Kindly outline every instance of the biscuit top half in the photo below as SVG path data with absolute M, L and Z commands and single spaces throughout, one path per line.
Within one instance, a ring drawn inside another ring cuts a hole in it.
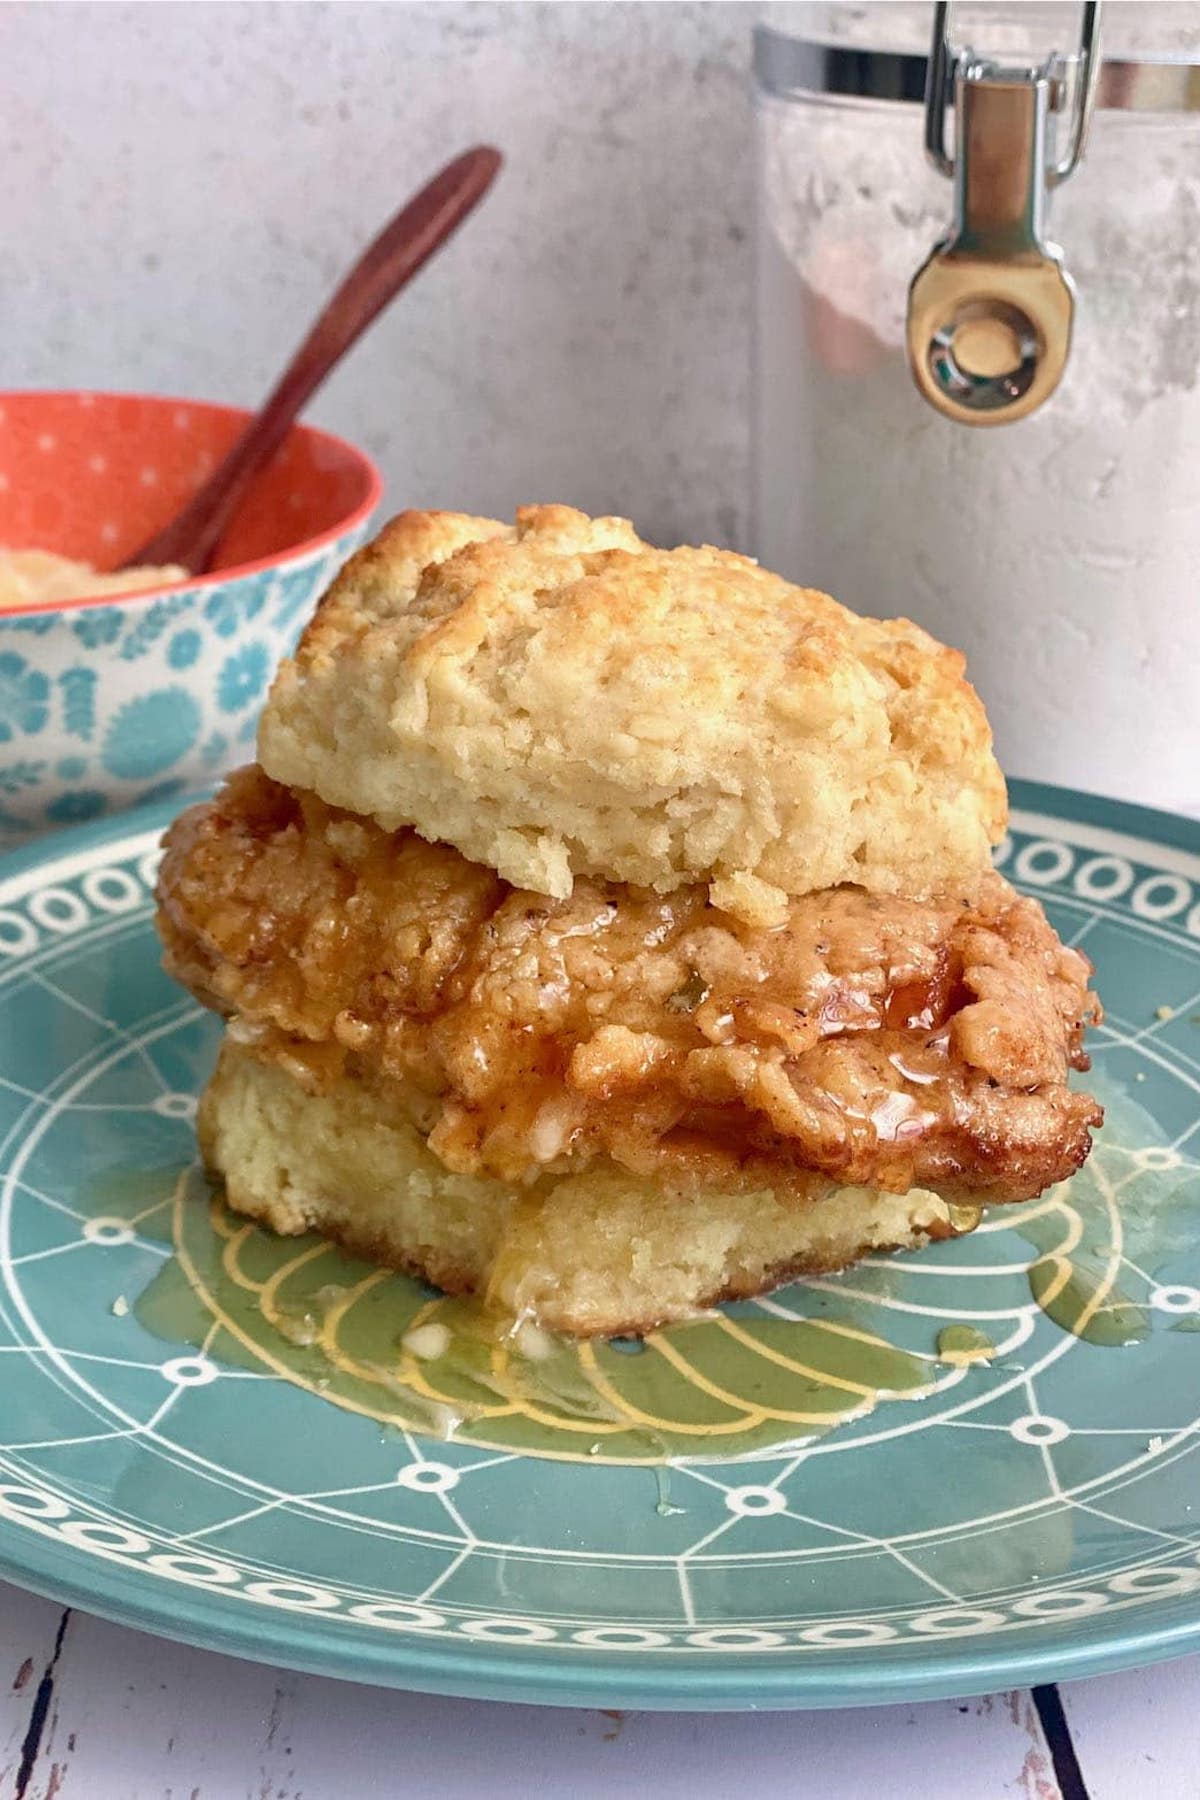
M 920 896 L 975 887 L 1005 826 L 1006 796 L 983 706 L 964 676 L 964 659 L 908 621 L 860 618 L 824 594 L 795 586 L 735 554 L 707 547 L 660 550 L 643 543 L 627 521 L 544 505 L 519 510 L 515 525 L 450 513 L 403 513 L 345 567 L 276 680 L 259 731 L 259 761 L 271 777 L 394 829 L 408 824 L 522 887 L 562 899 L 580 873 L 663 891 L 706 881 L 714 904 L 759 926 L 779 923 L 787 897 L 848 882 L 878 893 Z

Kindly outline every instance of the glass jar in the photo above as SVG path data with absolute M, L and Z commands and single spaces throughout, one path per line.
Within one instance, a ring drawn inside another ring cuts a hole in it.
M 766 565 L 870 614 L 905 614 L 968 654 L 968 671 L 987 705 L 1008 771 L 1169 807 L 1200 810 L 1200 113 L 1199 6 L 1145 4 L 1102 8 L 1102 78 L 1082 163 L 1054 195 L 1049 222 L 1078 288 L 1073 336 L 1060 386 L 1031 416 L 982 429 L 939 415 L 915 386 L 904 347 L 909 283 L 950 221 L 951 185 L 923 154 L 923 98 L 932 6 L 892 5 L 781 7 L 790 29 L 762 26 L 756 37 L 758 152 L 754 551 Z M 1080 7 L 954 7 L 952 38 L 995 56 L 1041 59 L 1078 41 Z

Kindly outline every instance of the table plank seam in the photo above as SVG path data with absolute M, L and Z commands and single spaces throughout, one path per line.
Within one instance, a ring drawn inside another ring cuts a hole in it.
M 14 1793 L 14 1800 L 26 1800 L 27 1790 L 35 1768 L 49 1715 L 56 1673 L 68 1627 L 72 1618 L 72 1609 L 68 1607 L 63 1610 L 58 1626 L 52 1651 L 34 1694 L 27 1729 L 23 1740 Z
M 1091 1800 L 1089 1795 L 1057 1685 L 1047 1684 L 1031 1688 L 1031 1693 L 1050 1755 L 1062 1800 Z

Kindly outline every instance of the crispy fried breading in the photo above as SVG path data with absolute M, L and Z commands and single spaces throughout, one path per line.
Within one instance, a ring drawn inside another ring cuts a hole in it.
M 431 1149 L 450 1170 L 520 1182 L 606 1158 L 631 1173 L 689 1190 L 811 1189 L 811 1175 L 903 1193 L 914 1186 L 999 1200 L 1029 1197 L 1080 1166 L 1101 1113 L 1091 1098 L 1067 1087 L 1068 1069 L 1085 1067 L 1081 1026 L 1098 1013 L 1085 958 L 1061 944 L 1038 906 L 990 874 L 971 899 L 903 900 L 844 886 L 790 901 L 784 926 L 764 931 L 713 908 L 703 885 L 664 894 L 581 878 L 563 901 L 514 888 L 457 852 L 300 798 L 250 768 L 172 828 L 160 881 L 161 921 L 170 969 L 208 1004 L 239 1016 L 241 1039 L 321 1092 L 347 1076 L 419 1113 Z

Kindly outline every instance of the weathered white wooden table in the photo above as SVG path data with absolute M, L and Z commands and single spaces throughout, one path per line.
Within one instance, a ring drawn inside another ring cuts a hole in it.
M 0 1800 L 371 1800 L 372 1796 L 435 1795 L 440 1800 L 521 1793 L 589 1800 L 644 1793 L 663 1800 L 821 1793 L 835 1800 L 982 1800 L 1011 1795 L 1023 1800 L 1194 1800 L 1200 1795 L 1200 1658 L 1031 1694 L 1028 1690 L 965 1702 L 807 1714 L 709 1715 L 608 1714 L 426 1698 L 297 1675 L 165 1643 L 0 1585 Z

